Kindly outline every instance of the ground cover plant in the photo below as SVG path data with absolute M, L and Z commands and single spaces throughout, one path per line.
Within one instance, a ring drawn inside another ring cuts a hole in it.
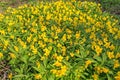
M 118 20 L 115 19 L 107 13 L 103 13 L 100 5 L 93 2 L 89 2 L 85 1 L 83 2 L 79 1 L 75 1 L 66 1 L 46 2 L 42 2 L 34 4 L 26 4 L 17 8 L 9 8 L 2 14 L 0 14 L 0 64 L 4 64 L 0 66 L 0 73 L 2 76 L 2 78 L 7 78 L 11 80 L 34 80 L 38 79 L 45 80 L 89 80 L 87 79 L 94 80 L 120 80 L 120 28 L 118 24 Z

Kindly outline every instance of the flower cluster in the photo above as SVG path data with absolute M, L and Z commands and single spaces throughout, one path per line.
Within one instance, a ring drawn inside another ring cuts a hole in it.
M 9 61 L 8 63 L 12 70 L 8 72 L 11 74 L 7 77 L 15 80 L 19 79 L 30 80 L 36 79 L 49 80 L 55 80 L 60 79 L 64 80 L 68 79 L 73 80 L 81 80 L 92 79 L 96 80 L 101 79 L 103 80 L 108 79 L 114 79 L 119 80 L 120 64 L 120 29 L 118 25 L 118 20 L 116 20 L 111 16 L 107 13 L 102 13 L 100 5 L 92 2 L 70 1 L 60 1 L 53 2 L 41 2 L 39 3 L 20 6 L 16 9 L 12 8 L 8 8 L 4 14 L 0 14 L 0 61 L 5 60 Z

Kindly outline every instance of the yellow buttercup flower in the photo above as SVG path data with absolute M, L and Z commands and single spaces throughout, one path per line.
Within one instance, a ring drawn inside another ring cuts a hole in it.
M 73 57 L 74 57 L 74 53 L 70 53 L 70 56 Z
M 9 73 L 8 76 L 9 79 L 12 80 L 12 73 Z
M 101 47 L 96 45 L 95 48 L 95 50 L 98 56 L 99 56 L 102 51 L 102 48 Z
M 66 31 L 69 35 L 70 34 L 73 32 L 71 30 L 67 28 Z
M 32 49 L 32 52 L 35 54 L 37 54 L 38 51 L 37 48 L 33 48 L 35 49 Z
M 91 60 L 87 60 L 86 62 L 85 60 L 85 68 L 86 68 L 93 62 Z
M 57 53 L 55 53 L 52 55 L 53 59 L 57 59 Z
M 46 48 L 42 51 L 46 52 L 44 54 L 47 58 L 50 54 L 51 50 L 50 50 Z
M 49 13 L 46 17 L 46 20 L 50 20 L 52 15 L 50 14 Z
M 67 70 L 67 66 L 63 65 L 65 66 L 61 66 L 61 75 L 65 75 L 65 74 Z
M 114 68 L 116 68 L 120 67 L 120 65 L 119 60 L 115 60 L 114 63 Z
M 62 46 L 62 44 L 58 43 L 57 46 L 59 48 L 63 47 Z
M 80 38 L 80 32 L 78 32 L 76 34 L 75 33 L 76 39 Z
M 117 74 L 117 76 L 115 76 L 115 80 L 120 80 L 120 71 L 118 71 Z
M 18 53 L 19 50 L 17 46 L 14 46 L 15 51 L 17 51 Z
M 13 39 L 14 39 L 14 35 L 11 35 L 10 38 Z
M 110 44 L 110 42 L 104 41 L 105 42 L 104 46 L 107 48 L 109 48 Z
M 65 33 L 62 38 L 63 41 L 65 42 L 67 39 L 67 37 Z
M 8 40 L 4 40 L 4 45 L 7 46 L 9 45 L 9 41 Z
M 115 48 L 116 47 L 112 44 L 113 45 L 109 46 L 110 50 L 114 50 Z
M 43 61 L 44 59 L 45 61 L 45 57 L 43 56 L 39 59 Z
M 0 52 L 0 58 L 2 58 L 3 57 L 3 53 Z
M 4 15 L 0 13 L 0 20 L 1 22 L 4 17 Z
M 40 62 L 38 61 L 36 61 L 36 64 L 39 69 L 40 67 Z
M 109 71 L 110 70 L 106 68 L 102 68 L 102 69 L 104 73 L 108 73 Z
M 5 31 L 4 30 L 0 30 L 0 34 L 5 35 Z
M 41 30 L 42 32 L 46 30 L 47 29 L 46 26 L 41 26 Z
M 96 74 L 92 75 L 92 76 L 94 80 L 98 80 L 98 76 L 99 75 Z
M 116 56 L 116 58 L 120 58 L 120 53 L 117 53 Z
M 60 55 L 61 56 L 57 56 L 57 60 L 61 62 L 63 59 L 64 58 Z
M 35 75 L 35 79 L 41 79 L 42 77 L 42 75 L 40 74 L 35 74 L 34 77 Z
M 11 58 L 14 59 L 16 58 L 16 55 L 13 53 L 9 53 Z
M 57 71 L 56 69 L 52 69 L 51 71 L 54 75 L 55 73 L 56 75 Z
M 101 68 L 101 67 L 98 66 L 94 68 L 97 73 L 99 74 L 103 72 Z
M 57 61 L 52 65 L 54 65 L 58 67 L 63 66 L 61 65 L 63 64 L 58 61 Z
M 115 57 L 114 54 L 114 52 L 107 52 L 108 58 L 111 59 Z

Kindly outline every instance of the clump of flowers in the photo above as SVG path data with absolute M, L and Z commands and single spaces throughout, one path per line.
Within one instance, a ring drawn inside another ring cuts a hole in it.
M 0 61 L 4 60 L 8 61 L 8 65 L 12 68 L 8 73 L 8 78 L 16 80 L 20 79 L 29 80 L 37 79 L 48 80 L 58 80 L 56 79 L 64 80 L 68 79 L 73 80 L 78 80 L 82 79 L 83 80 L 92 79 L 96 80 L 100 79 L 104 80 L 111 79 L 119 79 L 120 65 L 120 29 L 118 25 L 118 20 L 116 20 L 111 16 L 107 13 L 102 13 L 100 5 L 92 2 L 70 1 L 60 1 L 53 2 L 41 2 L 39 3 L 20 6 L 17 8 L 8 8 L 4 14 L 0 14 Z

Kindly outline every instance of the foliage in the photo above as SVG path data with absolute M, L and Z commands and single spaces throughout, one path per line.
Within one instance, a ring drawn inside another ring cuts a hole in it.
M 93 2 L 89 2 L 85 1 L 84 2 L 78 1 L 57 1 L 55 2 L 41 2 L 39 3 L 20 6 L 17 8 L 8 8 L 4 14 L 0 14 L 0 61 L 6 60 L 11 68 L 8 72 L 8 78 L 14 80 L 32 80 L 36 79 L 49 80 L 81 80 L 79 79 L 85 80 L 89 79 L 94 80 L 115 80 L 113 79 L 120 80 L 120 29 L 118 25 L 118 20 L 116 20 L 111 16 L 107 13 L 102 13 L 100 5 Z

